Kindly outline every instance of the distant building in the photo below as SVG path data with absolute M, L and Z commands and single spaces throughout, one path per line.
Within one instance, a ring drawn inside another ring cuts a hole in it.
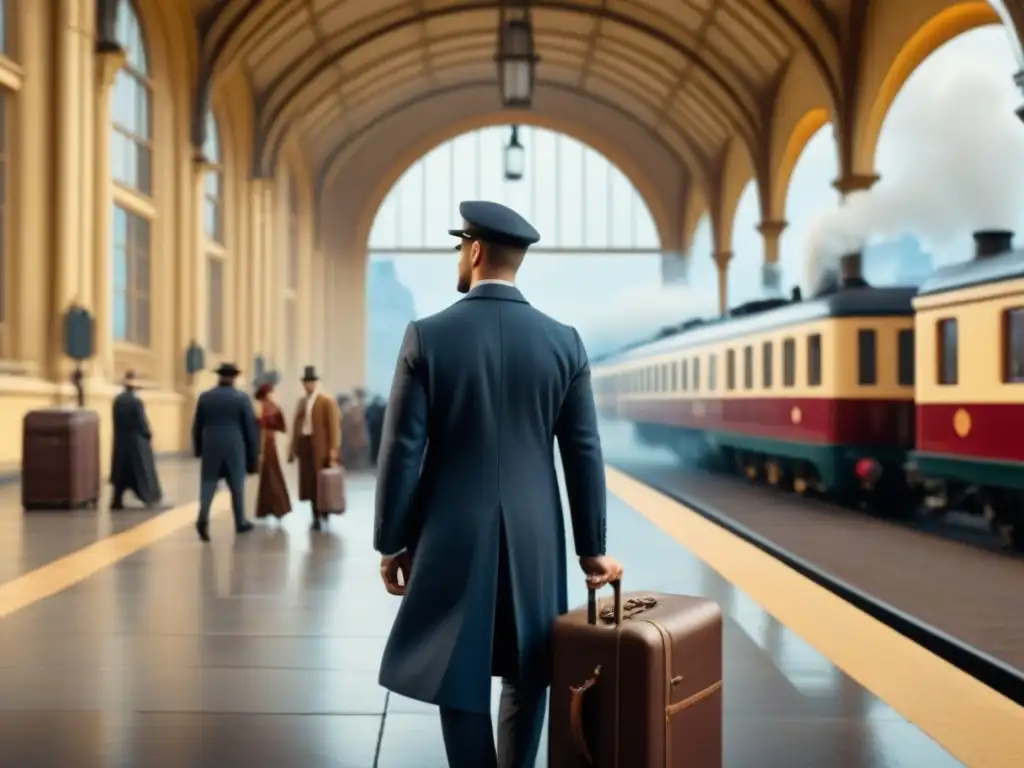
M 922 249 L 920 241 L 912 235 L 906 235 L 897 239 L 872 245 L 864 250 L 863 259 L 863 271 L 865 279 L 873 285 L 880 286 L 892 285 L 911 286 L 919 286 L 930 276 L 934 269 L 932 255 Z
M 398 278 L 393 260 L 372 259 L 368 265 L 367 284 L 367 354 L 366 365 L 367 377 L 366 386 L 373 393 L 387 396 L 391 384 L 398 353 L 408 323 L 416 319 L 416 311 L 412 293 Z

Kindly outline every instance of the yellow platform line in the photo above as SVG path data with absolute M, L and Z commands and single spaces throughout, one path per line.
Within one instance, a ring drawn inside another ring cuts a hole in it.
M 606 479 L 609 491 L 628 504 L 735 585 L 787 627 L 830 659 L 832 663 L 923 731 L 955 757 L 972 768 L 1018 768 L 1024 765 L 1024 708 L 945 661 L 758 549 L 669 497 L 609 466 Z
M 117 534 L 107 537 L 10 581 L 0 585 L 0 619 L 64 590 L 171 535 L 194 522 L 198 511 L 198 501 L 176 507 Z M 211 519 L 221 511 L 215 506 L 211 511 Z

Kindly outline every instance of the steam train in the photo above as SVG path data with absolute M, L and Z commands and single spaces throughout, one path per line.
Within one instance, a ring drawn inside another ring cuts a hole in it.
M 984 515 L 991 529 L 1017 550 L 1024 550 L 1024 250 L 1014 252 L 1011 232 L 978 231 L 973 261 L 938 270 L 921 288 L 871 287 L 861 276 L 861 254 L 843 256 L 839 273 L 808 298 L 774 299 L 745 303 L 718 320 L 692 320 L 661 332 L 659 337 L 593 361 L 593 381 L 599 413 L 606 418 L 631 422 L 641 443 L 671 448 L 682 458 L 800 493 L 812 492 L 896 515 L 923 504 L 938 514 L 954 509 Z

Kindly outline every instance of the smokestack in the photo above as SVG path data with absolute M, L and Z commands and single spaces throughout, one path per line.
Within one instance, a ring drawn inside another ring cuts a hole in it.
M 862 273 L 862 254 L 860 251 L 843 255 L 840 260 L 840 285 L 842 289 L 869 287 L 867 283 L 864 279 Z
M 973 236 L 975 241 L 975 259 L 983 259 L 998 255 L 1012 250 L 1014 232 L 1006 230 L 981 230 L 975 232 Z

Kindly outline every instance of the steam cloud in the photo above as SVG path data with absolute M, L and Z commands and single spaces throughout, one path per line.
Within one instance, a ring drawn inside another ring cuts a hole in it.
M 1013 229 L 1019 220 L 1024 200 L 1024 127 L 1014 113 L 1020 99 L 1008 74 L 986 57 L 959 62 L 957 71 L 947 78 L 914 83 L 915 109 L 900 111 L 899 122 L 888 121 L 885 139 L 892 151 L 892 167 L 870 191 L 851 194 L 844 203 L 818 217 L 809 228 L 805 253 L 805 285 L 811 289 L 826 271 L 835 269 L 842 254 L 861 249 L 875 238 L 887 238 L 913 233 L 933 246 L 942 246 L 968 231 L 991 228 Z
M 648 286 L 638 290 L 628 292 L 604 305 L 597 306 L 591 315 L 577 322 L 577 326 L 587 346 L 589 354 L 594 357 L 656 333 L 665 326 L 676 325 L 690 318 L 717 316 L 717 296 L 712 290 L 701 293 L 686 285 L 672 285 L 652 289 Z

